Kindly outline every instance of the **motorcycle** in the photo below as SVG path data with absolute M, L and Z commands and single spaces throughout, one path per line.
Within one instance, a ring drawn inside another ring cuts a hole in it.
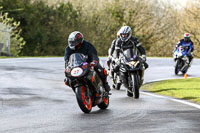
M 126 88 L 127 96 L 132 97 L 134 93 L 134 98 L 138 99 L 139 97 L 139 89 L 143 83 L 144 79 L 144 73 L 145 67 L 144 69 L 143 61 L 137 54 L 136 50 L 132 49 L 128 49 L 124 51 L 121 51 L 120 54 L 120 61 L 119 76 L 122 82 L 122 83 Z
M 80 108 L 84 113 L 88 113 L 91 112 L 92 108 L 93 107 L 97 105 L 100 109 L 106 109 L 109 105 L 109 96 L 105 96 L 104 93 L 105 93 L 105 89 L 103 87 L 102 81 L 94 70 L 94 68 L 88 63 L 87 62 L 87 56 L 84 55 L 79 53 L 75 53 L 71 55 L 69 59 L 69 63 L 67 68 L 65 71 L 67 77 L 71 79 L 72 88 L 76 95 L 76 97 L 78 104 Z
M 175 50 L 174 54 L 175 68 L 175 74 L 177 75 L 180 71 L 184 74 L 186 73 L 189 67 L 189 58 L 187 56 L 187 48 L 183 46 L 180 46 L 179 48 Z
M 118 68 L 117 67 L 119 66 L 119 62 L 117 58 L 116 51 L 114 51 L 111 61 L 110 66 L 110 76 L 113 80 L 112 81 L 113 83 L 112 88 L 117 90 L 121 90 L 120 89 L 122 82 L 120 78 L 119 71 L 117 71 Z

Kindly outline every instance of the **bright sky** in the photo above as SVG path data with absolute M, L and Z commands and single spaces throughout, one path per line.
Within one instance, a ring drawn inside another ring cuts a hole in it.
M 162 0 L 165 1 L 170 1 L 172 3 L 176 4 L 178 8 L 180 8 L 184 7 L 188 4 L 194 4 L 194 6 L 196 2 L 199 3 L 200 1 L 198 0 Z
M 177 5 L 179 8 L 184 7 L 185 7 L 188 0 L 170 0 L 172 3 L 177 4 Z

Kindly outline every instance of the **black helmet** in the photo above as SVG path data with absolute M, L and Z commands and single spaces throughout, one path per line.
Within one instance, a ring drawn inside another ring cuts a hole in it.
M 70 48 L 70 49 L 75 50 L 75 47 L 79 45 L 80 44 L 81 45 L 83 41 L 83 37 L 82 33 L 78 31 L 75 31 L 71 33 L 68 38 L 68 44 Z

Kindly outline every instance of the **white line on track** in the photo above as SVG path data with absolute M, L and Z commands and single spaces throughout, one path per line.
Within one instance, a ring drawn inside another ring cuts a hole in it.
M 193 103 L 182 100 L 177 99 L 165 96 L 163 96 L 159 95 L 146 92 L 139 92 L 145 95 L 147 95 L 155 97 L 162 98 L 177 102 L 188 105 L 194 107 L 198 109 L 200 109 L 200 105 L 198 104 Z

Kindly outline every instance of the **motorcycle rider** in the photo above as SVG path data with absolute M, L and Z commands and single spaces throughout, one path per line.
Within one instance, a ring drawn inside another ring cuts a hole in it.
M 110 66 L 112 59 L 113 54 L 116 42 L 117 39 L 114 39 L 111 44 L 111 46 L 108 51 L 108 58 L 107 62 L 108 70 L 110 70 Z M 117 33 L 117 38 L 121 37 L 120 36 L 120 29 Z
M 187 51 L 187 54 L 186 54 L 189 59 L 189 66 L 193 58 L 192 53 L 194 49 L 194 46 L 192 40 L 190 38 L 190 34 L 189 33 L 185 33 L 184 35 L 184 39 L 182 39 L 177 43 L 175 47 L 174 52 L 181 46 L 186 47 Z
M 65 50 L 64 61 L 65 59 L 65 67 L 67 70 L 67 67 L 69 60 L 70 55 L 74 53 L 81 53 L 88 56 L 88 61 L 90 64 L 90 65 L 94 67 L 94 69 L 102 81 L 105 89 L 106 93 L 105 95 L 109 95 L 110 87 L 108 84 L 107 79 L 107 71 L 100 65 L 99 60 L 96 49 L 91 43 L 84 40 L 83 35 L 82 33 L 78 31 L 75 31 L 71 33 L 68 38 L 68 45 Z M 72 83 L 70 78 L 66 77 L 65 82 L 65 84 L 71 87 L 72 87 L 73 83 Z
M 136 37 L 132 36 L 132 29 L 128 26 L 122 26 L 119 32 L 120 33 L 120 37 L 117 39 L 115 43 L 116 43 L 114 48 L 112 48 L 114 47 L 110 48 L 114 50 L 115 49 L 117 53 L 117 57 L 119 58 L 120 50 L 124 51 L 125 50 L 130 48 L 135 49 L 133 48 L 137 48 L 137 49 L 142 56 L 142 59 L 144 62 L 143 61 L 145 69 L 149 68 L 148 67 L 148 64 L 146 62 L 146 53 L 144 47 L 142 47 L 139 41 Z M 120 69 L 118 68 L 120 67 L 116 68 L 116 69 Z

